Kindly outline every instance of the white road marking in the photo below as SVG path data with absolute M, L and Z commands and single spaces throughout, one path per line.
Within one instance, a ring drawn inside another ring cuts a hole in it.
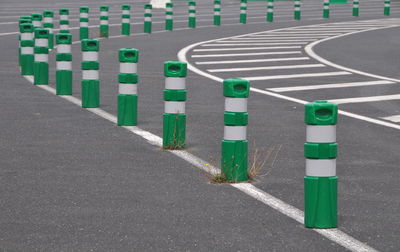
M 400 115 L 393 115 L 395 116 L 381 117 L 382 119 L 398 123 L 400 122 Z
M 287 51 L 283 52 L 266 52 L 250 53 L 246 53 L 228 54 L 212 54 L 196 55 L 192 55 L 192 58 L 196 58 L 213 57 L 223 57 L 242 56 L 249 56 L 268 55 L 279 55 L 296 54 L 300 54 L 303 52 L 299 51 Z
M 316 77 L 331 76 L 348 75 L 352 74 L 351 73 L 343 71 L 340 71 L 336 72 L 332 72 L 314 73 L 298 74 L 278 75 L 263 76 L 249 77 L 239 77 L 250 81 L 265 80 L 281 79 L 300 78 Z
M 221 51 L 233 51 L 252 50 L 264 50 L 283 49 L 296 49 L 303 48 L 300 46 L 273 46 L 269 47 L 248 47 L 230 48 L 223 48 L 205 49 L 194 49 L 193 52 L 204 52 Z
M 275 37 L 283 36 L 281 37 L 288 36 L 297 36 L 294 34 L 299 34 L 303 36 L 308 36 L 306 35 L 314 36 L 318 35 L 323 36 L 331 36 L 336 35 L 344 33 L 342 32 L 326 33 L 320 32 L 294 31 L 284 31 L 280 32 L 274 32 L 262 34 L 255 35 L 249 36 L 247 37 L 262 37 L 277 36 Z
M 318 39 L 307 39 L 309 38 L 301 39 L 288 39 L 270 38 L 266 38 L 262 40 L 244 40 L 236 39 L 230 40 L 218 41 L 215 43 L 243 43 L 250 44 L 263 42 L 267 43 L 268 42 L 299 42 L 310 41 L 314 41 Z
M 235 38 L 235 40 L 252 40 L 256 41 L 268 39 L 317 39 L 326 38 L 330 36 L 295 36 L 291 35 L 293 36 L 287 36 L 283 37 L 279 36 L 272 36 L 254 37 L 245 37 Z
M 246 60 L 240 60 L 222 61 L 210 61 L 198 62 L 194 62 L 198 65 L 219 64 L 229 64 L 246 63 L 265 62 L 269 62 L 288 61 L 304 60 L 308 60 L 311 58 L 307 57 L 296 57 L 292 58 L 282 58 L 264 59 Z
M 328 100 L 331 102 L 339 104 L 352 103 L 356 103 L 373 102 L 382 101 L 395 100 L 399 100 L 400 98 L 400 94 L 397 94 L 393 95 L 388 95 L 376 96 L 364 97 L 346 98 L 340 99 L 336 99 Z
M 375 85 L 396 84 L 395 82 L 383 80 L 380 80 L 376 81 L 372 81 L 356 82 L 342 83 L 328 84 L 316 85 L 296 86 L 290 87 L 270 88 L 266 89 L 272 91 L 277 92 L 286 92 L 297 91 L 310 90 L 325 89 L 336 88 L 353 87 L 366 86 Z
M 308 43 L 306 42 L 286 42 L 282 43 L 258 43 L 244 44 L 248 46 L 251 45 L 263 46 L 274 45 L 304 45 Z M 227 46 L 241 46 L 245 45 L 240 43 L 238 44 L 208 44 L 200 45 L 203 47 L 210 47 Z
M 208 72 L 228 72 L 247 71 L 267 70 L 292 69 L 307 68 L 309 68 L 326 67 L 325 65 L 321 64 L 305 64 L 301 65 L 295 65 L 277 66 L 257 67 L 236 68 L 214 69 L 207 69 Z

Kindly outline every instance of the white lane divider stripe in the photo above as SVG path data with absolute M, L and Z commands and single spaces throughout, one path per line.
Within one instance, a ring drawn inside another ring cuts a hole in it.
M 194 49 L 193 52 L 204 52 L 221 51 L 233 51 L 252 50 L 265 50 L 284 49 L 298 49 L 303 48 L 300 46 L 273 46 L 269 47 L 248 47 L 230 48 L 223 48 L 205 49 Z
M 267 70 L 271 70 L 290 69 L 311 68 L 326 67 L 325 65 L 321 64 L 304 64 L 300 65 L 295 65 L 277 66 L 257 67 L 237 68 L 214 69 L 209 69 L 206 71 L 211 72 L 228 72 L 247 71 Z
M 300 31 L 287 31 L 277 32 L 273 32 L 262 34 L 252 35 L 247 37 L 254 37 L 258 38 L 267 37 L 273 36 L 278 37 L 297 36 L 295 35 L 298 34 L 302 36 L 308 36 L 306 35 L 313 36 L 317 36 L 315 35 L 322 36 L 332 36 L 344 33 L 339 31 L 337 32 L 326 33 L 322 32 L 312 32 L 304 31 L 298 30 Z
M 381 119 L 382 119 L 398 123 L 400 122 L 400 115 L 393 115 L 395 116 L 381 117 Z
M 266 38 L 262 40 L 244 40 L 236 39 L 230 40 L 218 41 L 215 43 L 245 43 L 250 44 L 254 43 L 267 42 L 301 42 L 314 41 L 318 39 L 307 39 L 309 38 L 301 39 L 288 39 L 270 38 Z
M 393 95 L 388 95 L 376 96 L 364 97 L 346 98 L 340 99 L 336 99 L 328 100 L 331 102 L 339 104 L 351 103 L 355 103 L 374 102 L 382 101 L 395 100 L 399 100 L 400 98 L 400 94 L 397 94 Z
M 311 58 L 307 57 L 295 57 L 291 58 L 283 58 L 265 59 L 246 60 L 240 60 L 222 61 L 210 61 L 196 62 L 194 63 L 198 65 L 215 64 L 229 64 L 248 63 L 265 62 L 269 62 L 288 61 L 304 60 L 308 60 Z
M 214 57 L 224 57 L 243 56 L 248 56 L 267 55 L 277 55 L 296 54 L 300 54 L 303 52 L 299 51 L 287 51 L 283 52 L 266 52 L 250 53 L 246 53 L 228 54 L 211 54 L 197 55 L 193 55 L 190 57 L 195 58 Z
M 239 77 L 250 81 L 265 80 L 281 79 L 300 78 L 316 77 L 333 76 L 345 75 L 349 75 L 352 73 L 343 71 L 339 71 L 337 72 L 331 72 L 315 73 L 299 74 L 279 75 L 262 76 L 250 77 Z
M 309 44 L 306 42 L 287 42 L 281 43 L 277 42 L 279 43 L 258 43 L 244 44 L 238 43 L 240 44 L 205 44 L 200 46 L 205 47 L 210 47 L 227 46 L 239 46 L 248 45 L 246 46 L 253 45 L 260 46 L 277 45 L 302 45 Z
M 310 90 L 325 89 L 336 88 L 357 87 L 362 86 L 381 85 L 392 84 L 396 84 L 395 82 L 383 80 L 377 80 L 379 81 L 374 81 L 354 82 L 343 83 L 327 84 L 316 85 L 296 86 L 290 87 L 270 88 L 266 89 L 268 90 L 276 92 L 286 92 L 297 91 Z
M 272 36 L 252 37 L 247 37 L 233 38 L 236 40 L 253 40 L 257 41 L 267 39 L 317 39 L 326 38 L 330 36 L 302 36 L 304 35 L 298 36 L 293 36 L 295 35 L 280 37 L 282 36 L 276 36 L 272 35 Z

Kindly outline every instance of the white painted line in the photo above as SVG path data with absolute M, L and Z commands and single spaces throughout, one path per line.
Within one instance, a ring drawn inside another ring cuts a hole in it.
M 393 95 L 388 95 L 378 96 L 362 97 L 348 98 L 340 99 L 336 99 L 328 100 L 331 102 L 339 104 L 352 103 L 356 103 L 373 102 L 382 101 L 395 100 L 399 100 L 400 98 L 400 94 L 397 94 Z
M 208 72 L 228 72 L 247 71 L 268 70 L 272 70 L 289 69 L 312 68 L 325 67 L 325 65 L 321 64 L 304 64 L 302 65 L 295 65 L 277 66 L 257 67 L 236 68 L 214 69 L 207 69 Z
M 296 49 L 303 48 L 300 46 L 273 46 L 269 47 L 249 47 L 231 48 L 223 48 L 205 49 L 194 49 L 193 52 L 204 52 L 221 51 L 233 51 L 252 50 L 265 50 L 284 49 Z
M 270 38 L 266 38 L 262 40 L 238 40 L 240 39 L 230 40 L 218 41 L 215 43 L 246 43 L 251 45 L 252 43 L 269 42 L 299 42 L 310 41 L 314 41 L 318 39 L 288 39 Z
M 257 43 L 245 44 L 245 45 L 249 46 L 250 45 L 264 46 L 273 45 L 304 45 L 308 43 L 306 42 L 285 42 L 283 43 Z M 238 44 L 205 44 L 200 46 L 205 47 L 210 47 L 227 46 L 243 46 L 244 44 L 240 44 L 240 43 Z
M 228 54 L 213 54 L 195 55 L 190 56 L 193 58 L 199 58 L 216 57 L 224 57 L 243 56 L 249 56 L 268 55 L 279 55 L 296 54 L 300 54 L 303 52 L 299 51 L 288 51 L 284 52 L 268 52 L 250 53 L 246 53 Z
M 400 122 L 400 115 L 393 115 L 395 116 L 381 117 L 382 119 L 398 123 Z
M 351 73 L 343 71 L 340 71 L 336 72 L 331 72 L 315 73 L 299 74 L 279 75 L 264 76 L 248 77 L 239 77 L 250 81 L 265 80 L 282 79 L 299 78 L 316 77 L 333 76 L 346 75 L 350 75 Z
M 311 59 L 308 57 L 295 57 L 293 58 L 282 58 L 264 59 L 246 60 L 241 60 L 223 61 L 212 61 L 198 62 L 194 62 L 198 65 L 217 64 L 229 64 L 246 63 L 265 62 L 269 62 L 288 61 L 307 60 Z
M 285 37 L 277 36 L 273 36 L 267 35 L 269 36 L 257 37 L 247 37 L 235 38 L 235 40 L 252 40 L 257 41 L 267 39 L 319 39 L 326 38 L 329 36 L 314 36 L 316 35 L 310 36 L 283 36 Z
M 397 84 L 394 82 L 383 80 L 379 80 L 377 81 L 372 81 L 356 82 L 342 83 L 328 84 L 316 85 L 296 86 L 290 87 L 270 88 L 266 89 L 272 91 L 277 92 L 285 92 L 298 91 L 311 90 L 324 89 L 337 88 L 354 87 L 365 86 L 376 85 Z
M 288 36 L 297 36 L 294 34 L 298 34 L 302 36 L 308 36 L 306 35 L 313 36 L 317 36 L 315 35 L 324 36 L 332 36 L 340 34 L 342 34 L 342 32 L 338 32 L 330 33 L 319 32 L 295 31 L 284 31 L 280 32 L 270 32 L 260 35 L 253 35 L 248 37 L 262 37 L 277 36 L 275 37 L 283 36 L 281 37 Z

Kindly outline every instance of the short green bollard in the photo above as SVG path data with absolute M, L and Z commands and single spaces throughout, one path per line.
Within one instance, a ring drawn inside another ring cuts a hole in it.
M 93 39 L 85 39 L 81 41 L 82 59 L 82 108 L 95 108 L 100 106 L 100 92 L 99 69 L 100 65 L 98 59 L 99 44 L 99 40 Z
M 72 64 L 72 52 L 71 54 L 72 35 L 69 33 L 60 33 L 56 35 L 57 52 L 56 57 L 56 95 L 72 95 L 72 83 L 73 79 Z

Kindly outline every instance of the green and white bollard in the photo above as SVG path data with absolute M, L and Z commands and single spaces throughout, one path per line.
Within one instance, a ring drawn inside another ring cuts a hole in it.
M 214 25 L 219 26 L 221 25 L 221 1 L 219 0 L 214 0 L 214 17 L 213 22 L 214 20 Z
M 152 31 L 152 5 L 150 4 L 145 4 L 144 9 L 145 7 L 144 20 L 144 33 L 151 33 Z
M 359 0 L 353 0 L 353 7 L 352 14 L 354 17 L 358 17 L 359 15 Z
M 299 0 L 295 0 L 294 3 L 294 19 L 296 20 L 300 20 L 301 18 L 301 1 Z
M 69 33 L 69 9 L 65 8 L 61 8 L 60 10 L 59 8 L 59 14 L 60 18 L 59 23 L 60 31 L 58 32 L 63 33 Z
M 337 228 L 337 183 L 338 179 L 336 175 L 336 160 L 337 154 L 336 131 L 338 108 L 337 104 L 329 103 L 325 101 L 316 101 L 305 105 L 305 122 L 307 125 L 307 130 L 306 142 L 304 145 L 304 152 L 306 159 L 306 175 L 304 178 L 304 203 L 305 201 L 304 220 L 305 226 L 311 228 Z
M 189 7 L 188 10 L 189 15 L 188 20 L 188 27 L 191 28 L 195 28 L 196 26 L 196 2 L 191 0 L 191 1 L 188 2 Z
M 56 35 L 57 52 L 56 57 L 56 95 L 72 95 L 72 82 L 73 78 L 72 65 L 72 52 L 71 54 L 72 35 L 69 33 L 60 33 Z
M 186 147 L 185 143 L 186 133 L 186 124 L 185 103 L 187 94 L 186 87 L 187 65 L 185 62 L 173 61 L 168 61 L 164 63 L 164 74 L 166 78 L 165 83 L 164 95 L 165 109 L 163 116 L 163 149 L 182 149 Z
M 33 25 L 30 23 L 23 23 L 21 24 L 20 25 L 20 49 L 21 75 L 33 75 L 34 52 L 34 42 Z
M 32 22 L 34 29 L 39 28 L 43 27 L 42 26 L 42 18 L 43 20 L 42 14 L 38 13 L 32 13 L 31 18 L 32 16 Z
M 28 21 L 32 22 L 32 17 L 30 16 L 20 16 L 20 20 L 30 20 Z
M 33 67 L 34 79 L 34 85 L 48 85 L 49 79 L 49 75 L 48 52 L 49 52 L 48 45 L 48 39 L 49 33 L 48 29 L 44 28 L 36 28 L 34 31 L 34 63 Z
M 165 30 L 173 31 L 173 3 L 166 3 L 165 22 Z
M 104 37 L 108 38 L 109 34 L 109 17 L 108 15 L 109 7 L 105 5 L 101 5 L 103 6 L 100 6 L 100 37 Z
M 246 136 L 248 120 L 247 105 L 248 95 L 249 97 L 250 82 L 243 79 L 228 79 L 223 81 L 223 94 L 225 97 L 224 128 L 224 138 L 221 147 L 221 172 L 227 181 L 240 182 L 248 180 L 247 164 L 248 160 L 248 143 Z
M 54 12 L 50 10 L 45 10 L 43 13 L 43 27 L 48 29 L 49 31 L 49 42 L 48 40 L 49 45 L 49 49 L 53 49 L 54 47 L 54 35 L 53 31 L 54 25 L 53 20 L 54 16 Z
M 330 14 L 330 0 L 324 0 L 323 5 L 323 18 L 329 18 Z
M 119 50 L 120 72 L 118 76 L 119 85 L 118 104 L 118 118 L 117 122 L 118 126 L 137 126 L 138 102 L 138 96 L 137 85 L 138 81 L 137 66 L 139 56 L 139 52 L 137 49 L 129 48 L 123 48 Z
M 247 23 L 247 0 L 241 0 L 240 11 L 240 23 L 245 24 Z
M 82 59 L 82 108 L 95 108 L 100 106 L 100 92 L 99 69 L 98 53 L 99 49 L 99 40 L 93 39 L 85 39 L 81 41 Z
M 268 0 L 267 5 L 267 12 L 266 21 L 269 22 L 273 22 L 274 14 L 274 0 Z
M 131 33 L 130 16 L 131 18 L 130 11 L 131 7 L 129 4 L 125 4 L 121 6 L 122 10 L 122 16 L 121 33 L 123 35 L 127 35 L 128 37 Z
M 87 39 L 89 39 L 89 7 L 85 6 L 81 6 L 80 9 L 80 40 Z
M 19 39 L 18 44 L 19 42 L 18 47 L 18 61 L 20 67 L 21 65 L 21 33 L 22 35 L 21 26 L 23 24 L 27 24 L 25 23 L 31 24 L 31 20 L 30 19 L 26 19 L 22 18 L 25 16 L 22 16 L 18 23 L 19 24 L 20 32 L 18 36 L 18 41 Z
M 390 9 L 391 1 L 389 0 L 385 0 L 384 3 L 384 14 L 385 16 L 389 16 L 390 14 Z

